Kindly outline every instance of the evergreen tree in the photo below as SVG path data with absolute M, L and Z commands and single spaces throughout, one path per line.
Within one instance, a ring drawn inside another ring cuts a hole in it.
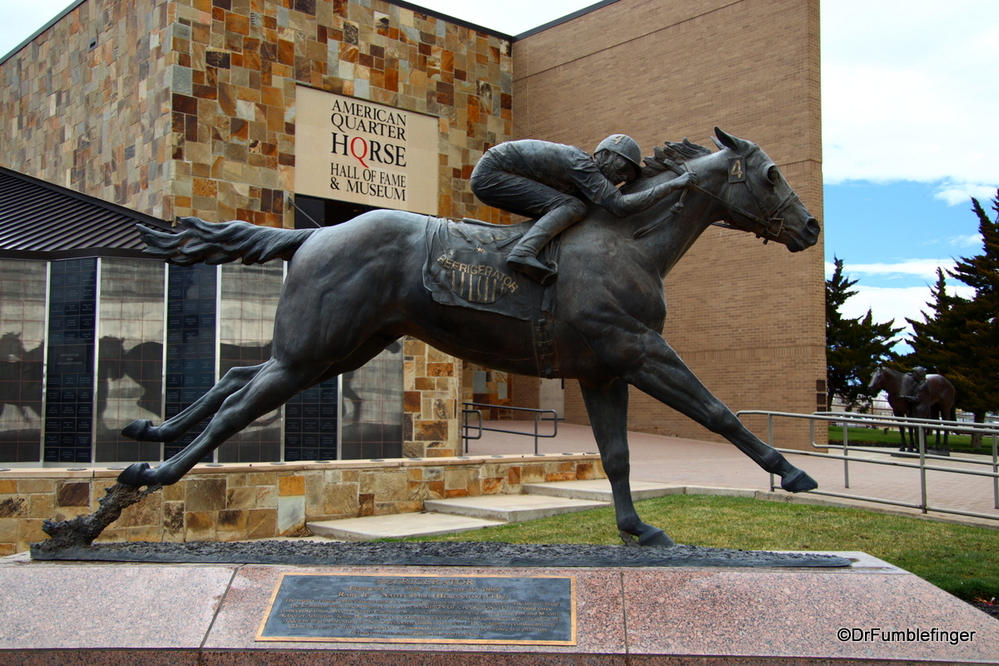
M 867 409 L 877 392 L 868 388 L 867 383 L 873 368 L 895 360 L 897 356 L 892 347 L 900 341 L 896 337 L 903 329 L 894 327 L 894 321 L 887 323 L 874 323 L 870 309 L 864 317 L 845 318 L 839 310 L 848 299 L 858 292 L 850 290 L 858 281 L 846 279 L 843 273 L 843 260 L 834 257 L 835 273 L 826 283 L 827 381 L 827 409 L 831 410 L 834 397 L 839 396 L 851 411 L 860 407 Z
M 927 303 L 930 312 L 922 311 L 923 322 L 907 318 L 906 321 L 912 326 L 914 334 L 908 342 L 914 351 L 905 359 L 910 366 L 922 366 L 933 372 L 943 374 L 942 368 L 952 366 L 958 354 L 957 348 L 960 330 L 960 324 L 952 311 L 955 305 L 964 301 L 958 297 L 949 295 L 946 290 L 946 277 L 942 268 L 937 268 L 937 282 L 931 289 L 932 302 Z
M 999 411 L 999 192 L 991 205 L 997 216 L 992 221 L 978 200 L 972 198 L 972 208 L 979 220 L 979 231 L 983 240 L 983 252 L 970 258 L 961 258 L 949 275 L 976 290 L 971 300 L 945 294 L 944 276 L 939 271 L 937 284 L 933 291 L 934 303 L 930 305 L 932 313 L 923 313 L 925 321 L 920 323 L 909 320 L 915 331 L 912 360 L 945 376 L 953 383 L 957 391 L 959 408 L 974 414 L 975 422 L 983 422 L 987 413 Z M 979 445 L 980 436 L 973 439 L 975 447 Z

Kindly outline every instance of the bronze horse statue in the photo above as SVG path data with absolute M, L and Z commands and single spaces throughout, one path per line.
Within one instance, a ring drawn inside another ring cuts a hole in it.
M 883 366 L 875 371 L 869 383 L 870 388 L 884 390 L 895 417 L 912 417 L 926 419 L 956 420 L 955 390 L 951 382 L 940 374 L 905 373 Z M 899 425 L 902 443 L 901 452 L 918 452 L 914 428 L 909 428 L 909 442 L 906 444 L 906 427 Z M 947 448 L 948 431 L 944 428 L 943 451 Z M 940 447 L 940 430 L 936 430 L 936 447 Z
M 794 253 L 815 245 L 821 229 L 770 158 L 755 144 L 716 130 L 718 153 L 689 142 L 669 143 L 646 161 L 640 177 L 627 186 L 630 192 L 648 188 L 688 170 L 697 180 L 684 192 L 675 192 L 645 211 L 620 219 L 591 204 L 586 217 L 560 237 L 558 280 L 550 287 L 548 311 L 539 297 L 536 309 L 549 313 L 546 348 L 559 359 L 557 365 L 540 359 L 537 324 L 486 311 L 445 305 L 434 300 L 424 284 L 427 227 L 440 222 L 425 215 L 391 210 L 370 211 L 338 226 L 307 230 L 274 229 L 241 223 L 213 224 L 187 218 L 188 230 L 176 235 L 145 231 L 147 243 L 161 248 L 160 256 L 178 263 L 262 262 L 279 257 L 290 261 L 275 319 L 272 358 L 261 365 L 231 369 L 199 402 L 159 426 L 136 420 L 122 434 L 139 440 L 170 441 L 214 413 L 208 427 L 186 449 L 155 468 L 137 462 L 120 474 L 120 483 L 133 486 L 174 483 L 225 440 L 307 387 L 358 368 L 402 335 L 414 336 L 449 354 L 507 372 L 578 379 L 613 494 L 617 525 L 624 538 L 645 545 L 673 545 L 664 531 L 640 521 L 630 494 L 627 430 L 628 385 L 634 386 L 729 440 L 766 471 L 780 475 L 782 488 L 795 493 L 817 488 L 816 481 L 754 435 L 693 374 L 661 336 L 666 314 L 663 279 L 702 233 L 715 221 L 783 244 Z

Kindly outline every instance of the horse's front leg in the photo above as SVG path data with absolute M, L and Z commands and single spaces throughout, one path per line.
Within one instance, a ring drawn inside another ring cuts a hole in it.
M 673 546 L 674 542 L 664 531 L 641 521 L 635 509 L 630 488 L 630 466 L 626 424 L 627 420 L 628 385 L 620 379 L 615 379 L 604 385 L 580 382 L 583 397 L 594 435 L 600 451 L 602 463 L 611 485 L 617 525 L 624 539 L 626 534 L 637 537 L 640 545 Z
M 657 332 L 646 328 L 631 335 L 624 335 L 602 342 L 590 340 L 591 347 L 609 364 L 617 369 L 624 380 L 728 440 L 766 471 L 781 476 L 781 487 L 790 492 L 800 492 L 815 489 L 818 485 L 807 473 L 791 464 L 782 454 L 753 435 L 730 410 L 703 385 Z

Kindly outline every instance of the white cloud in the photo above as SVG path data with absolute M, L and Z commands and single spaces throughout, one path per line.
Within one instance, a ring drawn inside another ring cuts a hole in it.
M 948 183 L 940 187 L 939 191 L 934 194 L 935 198 L 945 201 L 950 206 L 968 204 L 971 198 L 977 199 L 984 205 L 997 196 L 997 187 L 990 185 L 965 183 L 961 184 Z
M 922 312 L 931 310 L 927 304 L 932 300 L 929 286 L 894 288 L 869 287 L 857 284 L 853 288 L 857 293 L 846 301 L 841 308 L 841 314 L 849 318 L 863 317 L 870 310 L 874 321 L 880 323 L 894 321 L 895 327 L 904 326 L 903 336 L 911 335 L 912 331 L 905 318 L 923 322 Z M 974 290 L 969 286 L 948 284 L 948 293 L 967 298 L 974 297 Z
M 957 236 L 946 239 L 949 245 L 960 248 L 981 248 L 983 244 L 983 237 L 979 234 L 970 234 L 968 235 Z
M 852 180 L 946 182 L 937 196 L 951 204 L 967 202 L 969 196 L 990 199 L 999 183 L 999 164 L 994 155 L 994 110 L 999 104 L 999 92 L 993 67 L 999 60 L 999 4 L 992 0 L 907 0 L 903 2 L 871 2 L 867 0 L 837 0 L 821 4 L 824 176 L 827 183 L 837 184 Z
M 953 269 L 955 265 L 954 260 L 924 259 L 909 259 L 900 262 L 892 263 L 879 263 L 857 264 L 844 263 L 844 274 L 851 279 L 859 279 L 866 275 L 875 275 L 885 277 L 917 277 L 932 283 L 936 281 L 938 267 L 946 270 Z M 832 276 L 835 268 L 834 263 L 826 261 L 824 266 L 827 279 Z M 859 285 L 854 289 L 860 289 Z

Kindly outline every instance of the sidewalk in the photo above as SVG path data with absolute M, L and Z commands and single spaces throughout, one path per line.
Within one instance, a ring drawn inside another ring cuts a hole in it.
M 654 482 L 674 485 L 769 490 L 770 477 L 731 444 L 702 441 L 630 432 L 632 480 Z M 792 463 L 808 472 L 820 484 L 818 490 L 916 504 L 920 502 L 920 470 L 853 462 L 849 463 L 849 489 L 844 486 L 844 462 L 802 455 L 788 454 Z M 992 479 L 961 474 L 927 471 L 927 501 L 930 506 L 993 515 L 997 520 L 974 518 L 942 513 L 929 512 L 932 517 L 959 522 L 968 522 L 999 529 L 999 511 L 994 506 Z M 538 453 L 597 452 L 597 447 L 589 427 L 560 422 L 556 439 L 539 439 Z M 470 441 L 468 455 L 534 453 L 534 438 L 501 433 L 485 432 L 482 439 Z M 921 515 L 919 509 L 819 496 L 814 497 L 831 502 L 862 506 L 876 510 Z M 890 450 L 850 449 L 850 457 L 876 459 L 898 463 L 917 463 L 918 459 L 893 457 Z M 533 433 L 533 422 L 519 421 L 486 421 L 485 426 Z M 989 472 L 992 467 L 964 464 L 954 461 L 930 461 L 932 466 L 966 468 Z M 552 422 L 540 424 L 541 433 L 552 433 Z

